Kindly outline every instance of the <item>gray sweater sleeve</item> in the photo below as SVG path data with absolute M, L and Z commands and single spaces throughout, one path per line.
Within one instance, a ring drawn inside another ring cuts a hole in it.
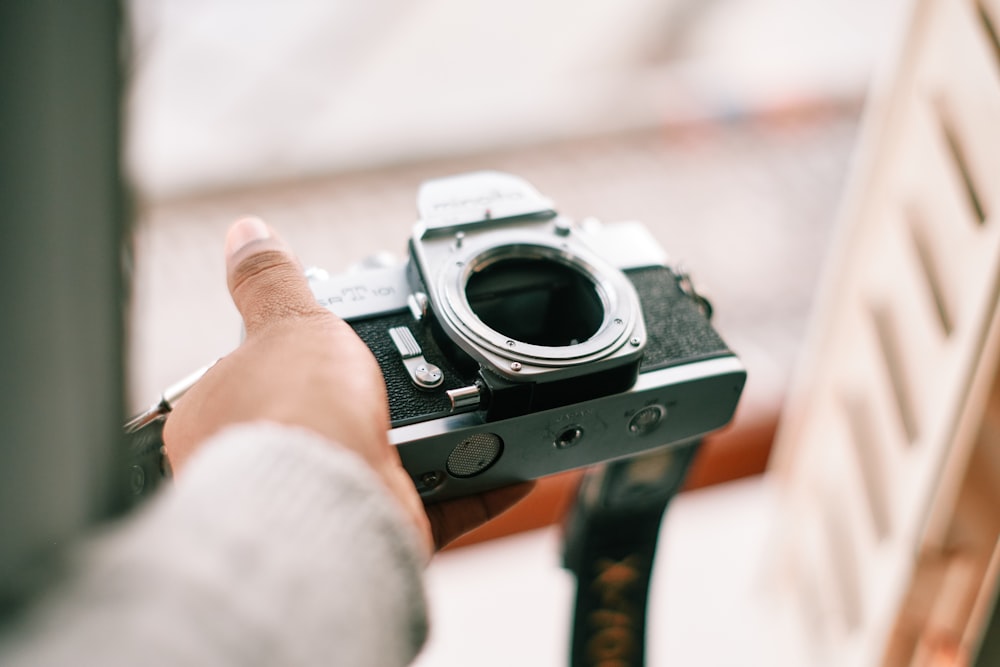
M 418 535 L 362 459 L 306 431 L 262 422 L 229 428 L 204 446 L 175 485 L 138 512 L 97 539 L 79 554 L 63 580 L 0 639 L 0 665 L 299 665 L 392 666 L 409 664 L 426 637 L 426 617 L 421 576 L 423 565 Z

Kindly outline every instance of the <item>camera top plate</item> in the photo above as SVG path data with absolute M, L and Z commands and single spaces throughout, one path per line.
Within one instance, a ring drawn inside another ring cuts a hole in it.
M 514 175 L 493 171 L 481 171 L 425 181 L 420 187 L 417 198 L 418 211 L 420 216 L 416 237 L 431 236 L 441 232 L 455 232 L 468 225 L 477 225 L 490 220 L 509 220 L 523 217 L 552 218 L 557 216 L 552 201 L 544 196 L 527 181 Z

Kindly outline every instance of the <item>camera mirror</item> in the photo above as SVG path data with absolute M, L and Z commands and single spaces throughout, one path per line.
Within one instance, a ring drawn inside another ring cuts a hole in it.
M 605 315 L 603 303 L 592 280 L 580 271 L 559 262 L 543 259 L 512 258 L 492 262 L 471 274 L 466 285 L 466 296 L 472 312 L 487 326 L 512 340 L 539 346 L 560 347 L 578 344 L 588 340 L 599 330 Z

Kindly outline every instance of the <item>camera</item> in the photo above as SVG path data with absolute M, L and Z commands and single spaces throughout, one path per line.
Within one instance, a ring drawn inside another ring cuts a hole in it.
M 334 275 L 315 268 L 306 272 L 317 301 L 348 322 L 377 358 L 386 383 L 392 427 L 388 435 L 422 496 L 430 503 L 689 441 L 725 425 L 732 417 L 746 378 L 745 369 L 710 324 L 708 303 L 693 290 L 686 276 L 673 269 L 655 240 L 639 222 L 577 224 L 557 213 L 552 203 L 522 178 L 499 172 L 473 172 L 424 182 L 418 192 L 418 217 L 405 263 Z

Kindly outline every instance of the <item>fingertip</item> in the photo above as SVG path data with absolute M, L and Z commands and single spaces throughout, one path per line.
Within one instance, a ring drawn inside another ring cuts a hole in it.
M 272 232 L 265 222 L 256 216 L 245 216 L 234 222 L 230 227 L 226 235 L 225 250 L 226 257 L 230 260 L 244 248 L 252 243 L 273 237 Z
M 225 243 L 227 284 L 234 303 L 241 314 L 247 334 L 261 325 L 289 316 L 313 313 L 318 307 L 297 258 L 283 239 L 258 217 L 246 216 L 237 220 L 230 226 Z

